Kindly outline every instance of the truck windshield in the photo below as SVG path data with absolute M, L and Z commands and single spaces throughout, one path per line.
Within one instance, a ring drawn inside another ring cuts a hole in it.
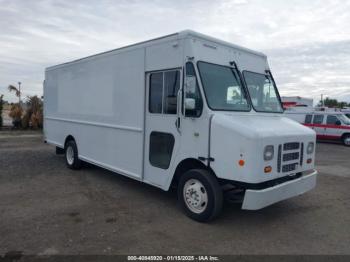
M 280 101 L 277 94 L 277 90 L 274 82 L 271 76 L 252 72 L 244 71 L 243 75 L 246 82 L 251 99 L 254 109 L 259 112 L 273 112 L 282 113 L 283 111 Z
M 198 62 L 198 66 L 205 94 L 209 107 L 214 110 L 241 111 L 250 111 L 250 106 L 246 98 L 247 97 L 241 83 L 237 70 L 229 67 L 214 64 L 203 62 Z

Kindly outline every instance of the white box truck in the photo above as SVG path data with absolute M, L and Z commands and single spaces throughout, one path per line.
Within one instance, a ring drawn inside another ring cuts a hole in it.
M 234 192 L 242 196 L 242 209 L 257 210 L 282 200 L 305 193 L 315 187 L 317 173 L 314 169 L 315 155 L 315 132 L 283 116 L 283 111 L 279 94 L 264 54 L 188 30 L 84 58 L 71 62 L 47 68 L 45 72 L 44 91 L 44 135 L 47 142 L 56 146 L 56 153 L 64 153 L 68 168 L 78 169 L 84 161 L 166 190 L 172 186 L 177 187 L 179 201 L 186 214 L 197 221 L 207 221 L 216 217 L 222 208 L 224 192 Z

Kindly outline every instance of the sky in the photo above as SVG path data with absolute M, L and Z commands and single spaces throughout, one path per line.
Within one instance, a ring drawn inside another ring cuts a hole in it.
M 142 41 L 187 29 L 193 30 L 252 49 L 264 52 L 268 57 L 270 67 L 282 96 L 298 96 L 314 98 L 314 103 L 319 102 L 321 94 L 338 100 L 350 102 L 350 0 L 291 0 L 287 1 L 277 0 L 208 0 L 144 1 L 128 0 L 0 0 L 0 94 L 4 94 L 6 100 L 16 101 L 14 94 L 9 94 L 6 87 L 10 84 L 16 85 L 19 80 L 22 84 L 23 96 L 42 95 L 42 84 L 46 67 Z

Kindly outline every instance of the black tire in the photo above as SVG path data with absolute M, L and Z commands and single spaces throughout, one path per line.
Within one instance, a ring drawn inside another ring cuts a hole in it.
M 67 142 L 65 146 L 65 154 L 66 164 L 68 168 L 73 169 L 80 169 L 82 165 L 82 163 L 80 159 L 78 157 L 78 151 L 77 146 L 74 140 L 71 140 Z M 72 154 L 68 152 L 72 152 L 69 150 L 72 150 L 73 154 Z M 70 155 L 70 156 L 67 155 L 71 154 Z
M 343 145 L 349 147 L 350 147 L 350 141 L 349 143 L 350 139 L 350 134 L 345 134 L 342 139 Z
M 217 217 L 220 213 L 222 209 L 223 203 L 223 193 L 221 188 L 215 176 L 210 173 L 209 171 L 201 169 L 192 169 L 183 174 L 180 179 L 178 186 L 178 200 L 181 207 L 184 211 L 187 216 L 194 220 L 201 222 L 205 222 L 210 221 Z M 187 195 L 188 191 L 184 192 L 186 183 L 189 182 L 187 185 L 191 185 L 191 181 L 195 181 L 195 180 L 199 181 L 204 188 L 199 187 L 206 192 L 207 197 L 207 201 L 206 206 L 204 205 L 204 210 L 197 210 L 197 212 L 194 212 L 187 206 L 190 205 L 186 200 L 184 195 Z

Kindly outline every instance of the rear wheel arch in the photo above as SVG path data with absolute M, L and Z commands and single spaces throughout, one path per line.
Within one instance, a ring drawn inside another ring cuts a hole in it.
M 348 133 L 343 133 L 341 137 L 342 139 L 346 136 L 349 136 L 350 135 L 349 131 Z
M 80 159 L 79 158 L 78 151 L 78 147 L 76 142 L 73 136 L 70 135 L 66 138 L 65 142 L 64 147 L 66 162 L 67 167 L 71 169 L 80 169 L 82 165 L 82 163 Z
M 347 138 L 349 138 L 350 140 L 350 133 L 344 133 L 343 135 L 342 133 L 341 139 L 344 145 L 346 146 L 350 146 L 350 144 L 346 143 L 345 140 Z
M 76 144 L 76 142 L 75 138 L 71 135 L 68 135 L 65 140 L 64 145 L 64 149 L 66 146 L 66 144 L 70 141 L 74 141 Z

